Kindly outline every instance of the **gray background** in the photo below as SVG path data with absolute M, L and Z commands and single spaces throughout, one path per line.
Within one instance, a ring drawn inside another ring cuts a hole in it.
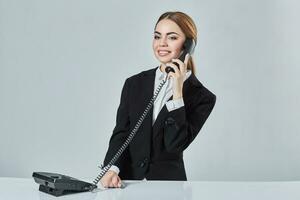
M 114 125 L 122 87 L 126 78 L 142 71 L 159 65 L 152 52 L 152 40 L 154 24 L 162 12 L 173 10 L 180 10 L 187 13 L 194 19 L 199 31 L 198 38 L 199 42 L 194 55 L 197 68 L 197 76 L 202 83 L 217 95 L 217 103 L 211 115 L 198 136 L 184 153 L 188 180 L 255 180 L 259 181 L 282 180 L 300 180 L 300 158 L 299 149 L 300 143 L 299 112 L 300 82 L 298 77 L 300 73 L 299 39 L 300 31 L 298 22 L 300 5 L 299 1 L 285 0 L 278 1 L 256 0 L 162 1 L 122 1 L 26 0 L 0 0 L 0 176 L 17 177 L 30 177 L 33 171 L 47 171 L 63 173 L 76 177 L 95 177 L 99 171 L 97 167 L 103 160 Z

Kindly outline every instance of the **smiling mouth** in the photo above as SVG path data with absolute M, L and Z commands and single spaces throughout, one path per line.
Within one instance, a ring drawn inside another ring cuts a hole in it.
M 171 53 L 171 51 L 163 50 L 159 50 L 158 53 L 159 56 L 165 56 Z

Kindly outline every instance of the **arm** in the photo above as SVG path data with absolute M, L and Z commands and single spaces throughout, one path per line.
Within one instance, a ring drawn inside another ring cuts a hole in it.
M 197 135 L 207 119 L 211 112 L 215 104 L 216 100 L 216 96 L 209 92 L 203 97 L 199 97 L 201 98 L 191 110 L 188 114 L 186 111 L 185 106 L 182 106 L 169 112 L 165 122 L 164 131 L 164 143 L 167 151 L 172 152 L 181 152 L 187 148 Z
M 116 124 L 109 142 L 109 146 L 104 161 L 104 165 L 105 167 L 119 149 L 126 139 L 129 133 L 130 126 L 129 117 L 128 99 L 129 87 L 128 79 L 127 79 L 124 84 L 122 91 L 120 100 L 120 104 L 117 111 Z M 116 162 L 114 165 L 121 170 L 122 170 L 122 166 L 128 155 L 125 150 L 118 160 Z

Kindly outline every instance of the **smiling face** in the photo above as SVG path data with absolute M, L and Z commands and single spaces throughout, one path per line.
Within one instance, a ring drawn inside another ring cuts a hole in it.
M 174 58 L 178 58 L 182 49 L 182 47 L 186 37 L 178 25 L 174 22 L 168 19 L 162 19 L 157 25 L 154 32 L 153 44 L 152 45 L 155 56 L 161 63 L 165 64 L 169 62 Z

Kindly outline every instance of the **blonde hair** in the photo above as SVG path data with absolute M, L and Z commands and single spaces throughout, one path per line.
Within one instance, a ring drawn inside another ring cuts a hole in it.
M 196 43 L 197 41 L 197 29 L 195 24 L 191 17 L 190 17 L 186 14 L 182 12 L 176 11 L 172 12 L 166 12 L 161 15 L 155 25 L 155 28 L 160 21 L 164 19 L 168 19 L 174 22 L 178 25 L 185 35 L 187 39 L 188 38 L 193 39 Z M 192 56 L 190 56 L 187 66 L 187 69 L 191 70 L 193 75 L 195 75 L 195 65 Z

